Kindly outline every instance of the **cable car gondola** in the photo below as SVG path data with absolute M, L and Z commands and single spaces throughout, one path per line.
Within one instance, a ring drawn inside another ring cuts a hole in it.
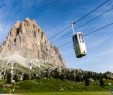
M 83 34 L 81 32 L 78 32 L 74 33 L 72 38 L 73 40 L 73 45 L 75 52 L 77 58 L 80 58 L 86 55 L 87 53 L 85 43 L 83 38 Z

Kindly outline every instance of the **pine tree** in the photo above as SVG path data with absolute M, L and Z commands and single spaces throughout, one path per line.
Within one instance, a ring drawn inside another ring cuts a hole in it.
M 24 74 L 23 76 L 23 80 L 29 80 L 29 75 L 28 74 Z
M 104 81 L 101 77 L 100 80 L 100 86 L 104 86 L 105 84 L 104 85 Z
M 81 79 L 80 75 L 77 75 L 76 77 L 76 81 L 79 82 L 81 81 Z
M 15 73 L 13 80 L 14 78 L 15 82 L 16 82 L 20 81 L 18 79 L 18 77 Z
M 85 77 L 85 86 L 89 86 L 90 82 L 88 77 Z
M 9 73 L 8 72 L 7 77 L 6 83 L 11 83 L 11 73 Z

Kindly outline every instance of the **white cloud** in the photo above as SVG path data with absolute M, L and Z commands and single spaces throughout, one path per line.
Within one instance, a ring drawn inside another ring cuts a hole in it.
M 105 42 L 107 38 L 103 38 L 105 39 L 101 39 L 96 42 L 95 43 L 91 41 L 92 42 L 88 43 L 87 48 L 90 48 L 101 45 L 102 44 Z
M 102 50 L 104 51 L 100 53 L 95 57 L 98 58 L 102 58 L 107 55 L 113 55 L 113 47 L 109 48 L 105 50 Z

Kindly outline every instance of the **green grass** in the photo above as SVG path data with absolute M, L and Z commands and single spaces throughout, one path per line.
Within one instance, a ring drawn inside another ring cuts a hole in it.
M 113 94 L 110 94 L 110 92 L 50 92 L 52 93 L 48 92 L 46 93 L 31 93 L 21 94 L 24 95 L 113 95 Z
M 35 93 L 39 92 L 37 93 L 48 92 L 48 93 L 51 92 L 49 93 L 54 92 L 70 92 L 68 93 L 74 92 L 85 92 L 83 91 L 88 92 L 102 92 L 102 93 L 104 92 L 108 92 L 112 89 L 111 88 L 110 86 L 100 87 L 99 84 L 95 83 L 91 83 L 89 86 L 85 86 L 84 83 L 80 83 L 72 82 L 65 80 L 58 80 L 51 78 L 47 79 L 43 79 L 32 81 L 34 80 L 29 80 L 20 82 L 16 84 L 16 88 L 15 93 L 27 93 L 25 92 L 30 93 Z M 81 94 L 85 95 L 83 93 Z M 58 95 L 60 95 L 59 93 Z M 91 95 L 93 95 L 92 93 Z
M 1 79 L 3 80 L 0 80 L 0 93 L 7 93 L 8 89 L 7 88 L 3 88 L 2 85 L 3 84 L 7 81 L 5 79 Z
M 0 78 L 0 84 L 3 83 L 7 82 L 5 81 L 7 80 L 3 79 L 1 80 Z
M 20 94 L 22 93 L 24 95 L 113 95 L 113 94 L 109 94 L 111 89 L 112 90 L 113 90 L 113 86 L 109 86 L 107 85 L 103 87 L 100 87 L 98 82 L 94 82 L 90 83 L 90 85 L 89 86 L 85 86 L 85 84 L 80 82 L 80 83 L 73 82 L 66 80 L 60 80 L 52 78 L 41 78 L 43 79 L 38 79 L 34 81 L 35 80 L 29 80 L 23 81 L 16 83 L 17 84 L 13 87 L 8 88 L 6 87 L 0 88 L 0 93 L 9 93 L 7 92 L 11 91 L 11 93 Z M 113 81 L 113 80 L 110 80 L 105 83 L 112 83 Z M 0 81 L 1 83 L 5 81 L 6 80 L 2 80 Z M 15 89 L 13 92 L 14 87 Z

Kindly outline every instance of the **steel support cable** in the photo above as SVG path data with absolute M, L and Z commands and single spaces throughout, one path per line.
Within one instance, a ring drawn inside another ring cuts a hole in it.
M 78 23 L 80 21 L 85 18 L 92 13 L 104 5 L 111 0 L 106 0 L 106 1 L 91 11 L 76 21 L 72 23 L 74 24 Z
M 62 45 L 58 46 L 58 48 L 60 48 L 72 43 L 72 41 L 68 41 L 70 42 L 65 43 Z
M 81 18 L 74 22 L 72 23 L 74 24 L 78 23 L 80 21 L 85 18 L 92 13 L 104 5 L 111 0 L 106 0 L 105 2 L 101 4 L 97 7 L 89 12 L 85 15 L 81 17 Z M 54 38 L 63 32 L 67 29 L 71 27 L 71 25 L 68 26 L 62 30 L 51 37 L 48 39 L 50 40 Z
M 105 11 L 99 15 L 90 20 L 83 24 L 79 26 L 76 30 L 78 30 L 80 28 L 85 26 L 96 19 L 100 17 L 109 12 L 113 9 L 113 7 Z M 65 34 L 60 37 L 56 40 L 55 41 L 59 40 L 66 36 L 70 34 L 72 32 L 69 32 Z
M 113 21 L 112 23 L 106 25 L 96 30 L 91 32 L 84 35 L 86 37 L 94 33 L 107 27 L 113 25 Z
M 106 25 L 96 30 L 91 32 L 84 35 L 86 37 L 92 34 L 97 32 L 98 31 L 103 29 L 109 26 L 113 25 L 113 21 L 112 23 Z M 59 48 L 63 47 L 73 42 L 71 41 L 68 42 L 63 44 L 63 45 L 57 47 Z
M 85 23 L 81 25 L 76 29 L 78 29 L 85 26 L 96 19 L 100 17 L 109 12 L 113 9 L 113 7 L 105 11 L 99 15 L 90 20 Z
M 60 34 L 64 31 L 71 27 L 71 25 L 68 26 L 59 32 L 54 35 L 50 38 L 48 39 L 50 40 L 54 38 Z

